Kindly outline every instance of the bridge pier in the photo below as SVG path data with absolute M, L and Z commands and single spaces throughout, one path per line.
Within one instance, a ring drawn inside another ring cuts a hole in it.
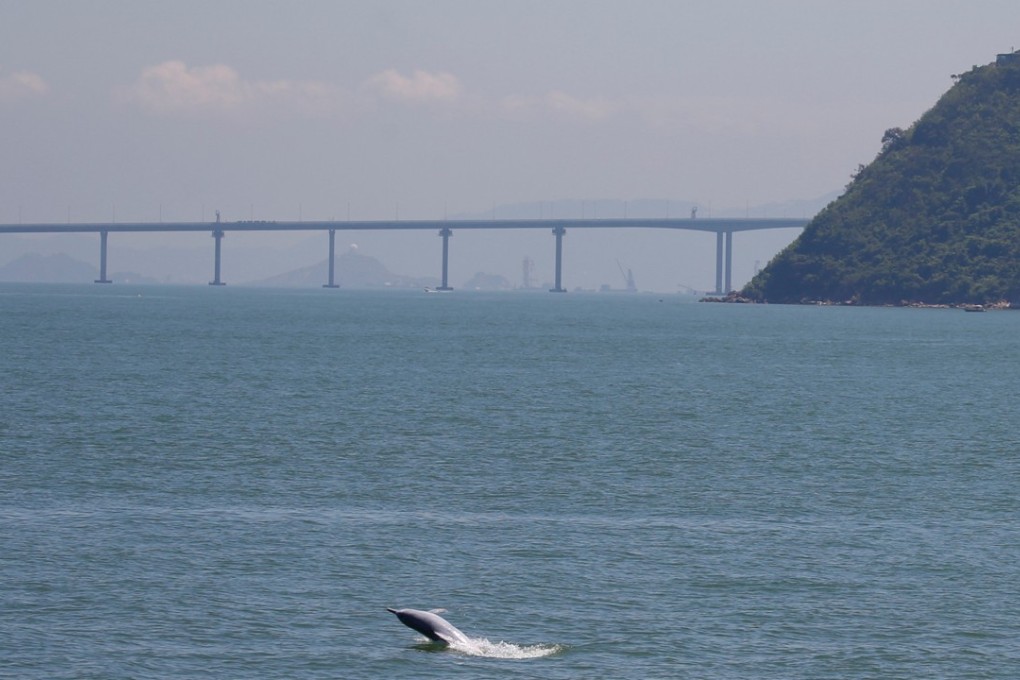
M 449 239 L 452 234 L 452 229 L 445 227 L 438 232 L 443 239 L 442 252 L 442 270 L 441 285 L 437 290 L 446 291 L 454 290 L 448 284 L 448 261 Z
M 329 254 L 328 259 L 328 283 L 323 285 L 324 288 L 339 288 L 339 286 L 335 284 L 334 279 L 335 268 L 334 264 L 335 258 L 335 229 L 328 229 L 329 239 L 329 245 L 328 250 Z
M 733 230 L 725 231 L 721 230 L 716 232 L 716 262 L 715 295 L 727 295 L 732 289 L 732 244 Z
M 226 284 L 221 281 L 221 241 L 224 235 L 223 230 L 217 228 L 211 233 L 215 240 L 215 252 L 214 275 L 214 280 L 209 283 L 209 285 L 216 286 L 222 286 Z
M 715 295 L 723 295 L 723 249 L 724 237 L 722 231 L 716 231 L 716 260 Z
M 95 280 L 95 283 L 102 283 L 107 284 L 113 282 L 107 278 L 107 257 L 108 231 L 102 230 L 100 233 L 100 270 L 99 279 Z
M 556 238 L 555 247 L 555 287 L 549 290 L 551 292 L 563 293 L 567 291 L 562 287 L 562 239 L 567 230 L 562 226 L 557 226 L 551 231 Z
M 732 242 L 733 232 L 728 230 L 725 234 L 725 248 L 726 252 L 725 273 L 725 287 L 724 294 L 728 294 L 732 289 L 732 257 L 733 253 Z

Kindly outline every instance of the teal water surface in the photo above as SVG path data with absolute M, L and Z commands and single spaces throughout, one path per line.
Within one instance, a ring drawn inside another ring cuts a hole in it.
M 1015 678 L 1020 664 L 1020 444 L 1016 406 L 1020 383 L 1020 313 L 693 304 L 677 296 L 426 293 L 4 284 L 0 297 L 0 676 L 15 678 Z M 468 650 L 441 650 L 398 622 L 384 607 L 436 608 L 478 644 Z

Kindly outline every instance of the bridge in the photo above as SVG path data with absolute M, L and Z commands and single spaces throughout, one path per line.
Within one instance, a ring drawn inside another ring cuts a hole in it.
M 744 231 L 805 227 L 810 220 L 803 218 L 695 218 L 626 218 L 558 219 L 500 219 L 433 221 L 425 220 L 311 221 L 249 221 L 221 222 L 218 213 L 216 222 L 165 222 L 0 224 L 0 233 L 38 234 L 43 233 L 96 233 L 100 235 L 99 278 L 95 283 L 112 283 L 107 277 L 107 246 L 109 233 L 168 232 L 210 232 L 215 241 L 214 258 L 214 276 L 209 285 L 225 285 L 221 278 L 221 241 L 227 232 L 261 231 L 328 231 L 328 280 L 324 287 L 335 289 L 335 231 L 414 230 L 435 230 L 442 239 L 442 273 L 440 290 L 452 290 L 448 282 L 449 240 L 455 230 L 504 229 L 549 229 L 555 238 L 555 283 L 550 292 L 565 292 L 562 283 L 563 238 L 569 229 L 671 229 L 708 232 L 716 234 L 716 265 L 715 286 L 717 295 L 732 290 L 733 233 Z

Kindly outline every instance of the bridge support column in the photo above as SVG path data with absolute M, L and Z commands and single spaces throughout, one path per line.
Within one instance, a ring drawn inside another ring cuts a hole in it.
M 563 293 L 567 291 L 562 286 L 562 239 L 567 230 L 562 226 L 557 226 L 552 231 L 556 238 L 555 253 L 555 287 L 549 290 L 551 292 Z
M 216 286 L 222 286 L 226 284 L 221 281 L 221 241 L 225 233 L 220 229 L 216 229 L 211 233 L 215 240 L 214 280 L 209 283 L 209 285 Z
M 732 291 L 732 254 L 733 256 L 732 242 L 733 232 L 728 230 L 725 234 L 725 248 L 726 252 L 725 273 L 725 288 L 724 293 L 727 294 Z
M 328 268 L 328 283 L 323 286 L 325 288 L 339 288 L 339 286 L 335 284 L 335 280 L 334 276 L 335 272 L 335 229 L 329 229 Z
M 716 233 L 716 266 L 715 289 L 715 294 L 720 295 L 724 295 L 723 286 L 723 259 L 724 237 L 722 230 Z
M 102 283 L 107 284 L 113 282 L 107 278 L 107 257 L 108 231 L 102 230 L 100 233 L 100 270 L 99 279 L 95 280 L 95 283 Z
M 438 232 L 443 239 L 442 252 L 442 272 L 441 285 L 437 290 L 446 291 L 454 290 L 448 284 L 448 267 L 449 239 L 452 234 L 452 229 L 445 227 Z

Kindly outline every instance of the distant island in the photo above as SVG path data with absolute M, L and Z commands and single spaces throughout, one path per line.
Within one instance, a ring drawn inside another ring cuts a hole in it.
M 347 251 L 336 256 L 335 265 L 337 283 L 344 288 L 416 288 L 433 287 L 439 285 L 439 279 L 435 277 L 411 277 L 392 273 L 376 258 L 359 253 L 355 245 Z M 315 264 L 247 284 L 255 286 L 282 287 L 318 287 L 328 280 L 328 260 L 321 260 Z
M 0 267 L 0 282 L 59 283 L 83 283 L 95 281 L 99 274 L 98 268 L 62 253 L 46 254 L 27 253 Z M 155 284 L 158 280 L 132 272 L 118 272 L 112 275 L 112 280 L 124 283 Z
M 0 266 L 0 282 L 43 283 L 88 283 L 95 280 L 99 273 L 95 266 L 62 253 L 43 255 L 32 251 Z M 342 288 L 361 289 L 414 289 L 435 288 L 440 285 L 440 279 L 432 276 L 414 277 L 392 273 L 376 258 L 361 254 L 353 246 L 349 251 L 338 255 L 335 264 L 337 282 Z M 314 264 L 259 280 L 243 282 L 239 285 L 263 287 L 293 287 L 318 288 L 328 279 L 328 260 L 323 260 Z M 473 291 L 492 291 L 511 290 L 515 287 L 503 276 L 479 272 L 458 288 Z M 159 280 L 131 272 L 115 272 L 109 276 L 114 283 L 158 284 Z
M 910 129 L 891 128 L 884 133 L 878 155 L 870 164 L 859 166 L 843 194 L 818 214 L 795 241 L 775 257 L 734 299 L 778 303 L 823 303 L 873 305 L 940 304 L 951 305 L 979 304 L 1020 307 L 1020 52 L 999 55 L 995 62 L 952 77 L 954 84 Z

